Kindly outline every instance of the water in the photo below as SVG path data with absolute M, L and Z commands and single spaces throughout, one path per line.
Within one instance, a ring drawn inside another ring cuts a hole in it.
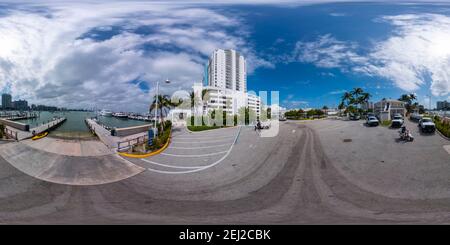
M 34 119 L 18 120 L 17 121 L 22 123 L 29 124 L 31 129 L 52 120 L 55 117 L 65 117 L 67 120 L 61 125 L 54 130 L 50 131 L 50 135 L 55 136 L 65 137 L 82 138 L 87 138 L 92 137 L 86 125 L 84 119 L 94 117 L 97 115 L 93 112 L 73 111 L 55 112 L 51 112 L 43 111 L 39 113 L 39 117 Z M 129 119 L 122 119 L 114 117 L 109 117 L 97 116 L 100 123 L 105 125 L 109 127 L 115 127 L 119 128 L 149 124 L 150 122 L 141 121 Z
M 430 113 L 435 114 L 436 114 L 440 116 L 450 117 L 450 111 L 433 111 Z

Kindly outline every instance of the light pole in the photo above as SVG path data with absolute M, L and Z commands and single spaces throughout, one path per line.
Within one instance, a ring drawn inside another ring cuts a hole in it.
M 155 111 L 154 126 L 155 131 L 155 135 L 156 137 L 158 133 L 157 130 L 157 115 L 159 99 L 158 97 L 159 95 L 159 81 L 157 81 L 157 83 L 156 90 L 157 88 L 156 95 Z M 165 83 L 168 84 L 170 83 L 170 80 L 166 79 Z

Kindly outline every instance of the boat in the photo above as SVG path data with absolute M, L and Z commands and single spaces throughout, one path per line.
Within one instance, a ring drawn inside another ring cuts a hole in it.
M 113 116 L 119 118 L 128 118 L 128 115 L 124 113 L 120 112 L 116 113 L 114 113 Z
M 104 109 L 100 111 L 100 115 L 106 117 L 110 117 L 114 114 L 109 110 Z
M 32 137 L 32 140 L 37 140 L 45 137 L 49 134 L 48 133 L 46 130 L 45 132 L 38 134 Z

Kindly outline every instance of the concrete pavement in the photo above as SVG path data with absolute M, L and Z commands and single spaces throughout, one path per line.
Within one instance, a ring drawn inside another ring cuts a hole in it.
M 252 128 L 241 128 L 230 154 L 219 163 L 201 171 L 181 174 L 168 174 L 148 170 L 120 181 L 108 184 L 91 186 L 73 186 L 54 184 L 31 177 L 19 171 L 4 160 L 4 154 L 0 153 L 0 223 L 34 223 L 117 224 L 122 223 L 131 224 L 259 224 L 378 223 L 450 223 L 450 202 L 448 187 L 443 179 L 450 173 L 445 166 L 450 157 L 442 146 L 448 144 L 433 136 L 415 141 L 410 145 L 395 141 L 396 130 L 384 128 L 366 128 L 357 122 L 322 120 L 315 122 L 299 124 L 295 122 L 282 123 L 279 136 L 271 138 L 259 138 Z M 163 164 L 189 164 L 195 162 L 188 156 L 189 161 L 174 162 L 178 157 L 172 155 L 193 154 L 200 155 L 221 150 L 215 149 L 220 142 L 205 142 L 224 140 L 223 144 L 232 143 L 238 128 L 188 134 L 180 130 L 174 133 L 174 144 L 168 154 L 148 159 Z M 393 153 L 406 150 L 407 155 L 412 154 L 407 163 Z M 154 164 L 134 159 L 133 164 L 148 168 L 155 168 Z M 200 156 L 195 163 L 210 164 L 213 156 Z M 415 152 L 413 144 L 422 145 L 421 140 L 433 145 Z M 413 158 L 424 155 L 435 155 L 436 160 Z M 209 146 L 213 148 L 183 149 L 173 147 L 199 147 Z M 422 166 L 417 174 L 413 175 L 416 167 Z M 353 139 L 345 144 L 342 139 Z M 180 143 L 187 140 L 192 143 Z

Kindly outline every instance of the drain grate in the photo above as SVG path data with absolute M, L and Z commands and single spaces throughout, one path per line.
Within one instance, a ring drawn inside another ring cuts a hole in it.
M 343 142 L 352 142 L 352 139 L 344 139 Z

